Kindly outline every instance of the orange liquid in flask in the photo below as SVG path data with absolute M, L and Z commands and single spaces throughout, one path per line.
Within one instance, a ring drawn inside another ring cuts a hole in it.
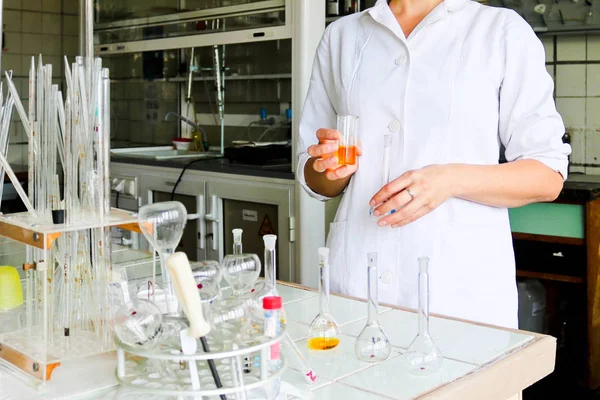
M 309 340 L 308 345 L 309 348 L 315 350 L 327 350 L 335 348 L 339 343 L 341 339 L 335 338 L 317 337 Z
M 341 165 L 355 165 L 357 156 L 357 150 L 356 146 L 346 146 L 340 145 L 337 152 L 338 162 Z

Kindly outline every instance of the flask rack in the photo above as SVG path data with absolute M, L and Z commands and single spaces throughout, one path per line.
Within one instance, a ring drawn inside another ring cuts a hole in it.
M 268 371 L 267 359 L 270 347 L 275 344 L 279 344 L 286 333 L 282 326 L 280 334 L 276 337 L 258 344 L 234 350 L 205 353 L 200 350 L 194 355 L 185 355 L 174 349 L 161 348 L 151 351 L 137 350 L 123 344 L 116 337 L 117 355 L 117 379 L 122 387 L 133 391 L 156 395 L 173 396 L 208 396 L 231 395 L 264 387 L 282 376 L 287 366 L 286 359 L 282 355 L 279 368 L 273 372 Z M 191 361 L 196 362 L 200 381 L 200 390 L 192 390 L 189 367 L 181 368 Z M 224 386 L 217 389 L 208 367 L 208 360 L 214 361 Z M 252 367 L 259 372 L 247 372 L 242 364 L 243 360 L 254 359 L 260 353 L 260 367 Z M 166 362 L 171 376 L 164 376 L 154 367 L 152 362 Z M 236 385 L 234 375 L 241 372 L 243 379 L 241 383 Z M 239 367 L 238 371 L 234 371 L 233 359 Z

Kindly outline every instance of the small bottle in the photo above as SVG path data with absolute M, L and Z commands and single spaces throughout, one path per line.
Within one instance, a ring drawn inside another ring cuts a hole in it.
M 330 17 L 334 17 L 339 16 L 339 1 L 337 0 L 328 0 L 327 3 L 327 16 Z
M 279 336 L 281 331 L 281 320 L 282 298 L 278 296 L 270 296 L 263 298 L 264 320 L 264 335 L 271 338 Z M 267 365 L 268 371 L 271 372 L 277 371 L 280 367 L 281 363 L 280 356 L 280 343 L 275 343 L 270 348 Z

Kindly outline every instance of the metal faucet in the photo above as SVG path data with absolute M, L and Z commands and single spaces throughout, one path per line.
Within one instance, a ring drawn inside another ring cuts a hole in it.
M 202 128 L 187 118 L 177 113 L 173 112 L 168 112 L 165 116 L 165 121 L 168 121 L 169 117 L 172 115 L 189 125 L 197 131 L 201 132 L 203 140 L 204 143 L 208 143 L 208 137 L 206 131 Z M 204 150 L 208 151 L 208 148 Z

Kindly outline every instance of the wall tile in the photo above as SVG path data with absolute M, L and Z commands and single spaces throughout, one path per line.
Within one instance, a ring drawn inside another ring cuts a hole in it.
M 26 163 L 24 163 L 23 150 L 26 146 L 22 145 L 12 145 L 14 146 L 10 146 L 8 151 L 7 158 L 9 164 L 20 165 L 22 165 Z
M 556 80 L 555 77 L 555 66 L 553 65 L 546 65 L 546 69 L 547 71 L 554 81 Z M 283 95 L 282 97 L 284 97 Z
M 42 16 L 42 28 L 44 34 L 50 34 L 61 35 L 61 15 L 59 14 L 44 13 Z
M 3 5 L 5 9 L 13 9 L 20 10 L 22 7 L 22 0 L 4 0 Z M 26 1 L 28 0 L 24 0 Z
M 586 102 L 586 125 L 588 129 L 596 129 L 600 128 L 600 98 L 588 98 Z
M 79 20 L 78 16 L 68 15 L 63 15 L 63 34 L 67 35 L 78 36 L 79 34 Z
M 600 166 L 600 133 L 595 130 L 587 130 L 586 133 L 586 152 L 585 161 L 586 165 L 596 165 Z
M 600 65 L 596 64 L 588 64 L 587 67 L 587 96 L 590 97 L 600 96 Z
M 24 33 L 22 37 L 22 42 L 21 53 L 36 54 L 45 53 L 44 46 L 43 48 L 42 42 L 43 34 L 38 34 Z
M 13 70 L 13 73 L 18 73 L 21 69 L 21 55 L 5 54 L 2 58 L 2 69 L 6 71 L 11 70 Z
M 587 59 L 590 60 L 600 60 L 600 36 L 593 35 L 589 35 L 587 39 Z
M 584 126 L 586 122 L 586 98 L 557 98 L 556 101 L 557 108 L 563 119 L 565 126 L 570 127 L 575 127 Z
M 20 54 L 21 50 L 21 45 L 22 37 L 21 33 L 11 32 L 5 32 L 5 43 L 4 54 Z
M 22 7 L 24 10 L 41 11 L 42 9 L 42 0 L 24 0 L 22 3 Z
M 5 32 L 21 32 L 22 12 L 14 10 L 4 10 L 3 15 L 3 20 L 4 28 Z
M 62 0 L 42 0 L 42 10 L 44 11 L 51 12 L 60 13 L 62 9 Z M 74 3 L 78 3 L 78 1 L 74 0 L 69 0 L 69 1 Z
M 550 62 L 554 61 L 554 36 L 543 36 L 541 39 L 545 49 L 546 58 L 546 62 Z
M 586 170 L 587 169 L 583 166 L 579 166 L 571 165 L 569 167 L 569 173 L 571 174 L 578 173 L 585 174 Z
M 43 36 L 43 55 L 50 55 L 61 56 L 63 53 L 62 49 L 61 36 L 59 35 L 52 35 L 48 34 Z M 60 66 L 54 66 L 57 68 Z
M 556 97 L 582 97 L 586 95 L 586 87 L 585 83 L 586 75 L 586 66 L 583 64 L 579 64 L 575 65 L 557 65 L 556 70 Z
M 557 61 L 586 61 L 586 40 L 584 36 L 559 36 L 557 39 Z
M 64 54 L 70 57 L 73 57 L 77 55 L 79 50 L 78 48 L 79 46 L 79 41 L 77 36 L 63 36 L 63 46 L 62 50 Z
M 586 131 L 585 127 L 571 127 L 567 129 L 567 130 L 571 137 L 571 142 L 572 152 L 570 157 L 571 163 L 578 164 L 584 164 L 586 157 Z
M 78 15 L 79 11 L 79 1 L 75 0 L 62 0 L 62 10 L 64 14 L 71 14 Z
M 592 175 L 600 175 L 600 167 L 586 167 L 585 170 L 585 174 Z
M 37 12 L 22 11 L 22 31 L 30 33 L 42 33 L 42 13 Z

